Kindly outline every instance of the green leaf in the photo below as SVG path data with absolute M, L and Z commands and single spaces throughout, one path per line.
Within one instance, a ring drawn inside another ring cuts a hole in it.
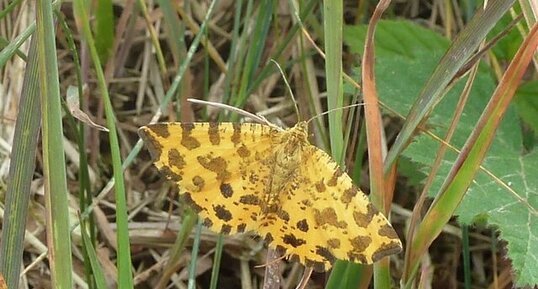
M 522 120 L 535 134 L 529 133 L 525 135 L 525 140 L 526 147 L 531 148 L 535 146 L 538 135 L 538 98 L 535 96 L 538 95 L 538 81 L 531 81 L 519 87 L 516 93 L 516 97 L 514 103 L 516 107 L 517 112 L 519 116 Z
M 486 218 L 488 224 L 499 231 L 500 238 L 507 241 L 508 256 L 512 261 L 518 285 L 538 284 L 538 225 L 538 218 L 535 213 L 538 206 L 538 152 L 522 155 L 523 147 L 519 121 L 514 109 L 509 109 L 505 116 L 483 165 L 486 169 L 509 186 L 512 192 L 483 172 L 478 173 L 473 184 L 469 189 L 457 212 L 460 222 L 467 224 L 471 223 L 479 217 Z M 376 77 L 381 100 L 392 110 L 405 116 L 425 82 L 448 46 L 448 40 L 431 31 L 406 21 L 385 21 L 379 24 L 376 46 Z M 451 144 L 460 149 L 475 125 L 487 101 L 496 86 L 488 67 L 481 65 L 467 104 Z M 444 136 L 464 82 L 460 80 L 431 114 L 426 127 L 439 136 Z M 422 133 L 402 154 L 422 168 L 423 173 L 428 174 L 440 143 Z M 348 27 L 345 31 L 345 41 L 350 47 L 351 51 L 359 52 L 362 50 L 365 27 Z M 456 157 L 456 152 L 448 151 L 429 194 L 436 194 Z

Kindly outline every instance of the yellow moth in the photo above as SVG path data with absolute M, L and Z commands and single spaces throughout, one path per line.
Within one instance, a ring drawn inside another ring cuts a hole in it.
M 248 123 L 162 123 L 149 125 L 141 128 L 139 133 L 149 150 L 158 169 L 169 179 L 179 186 L 180 194 L 198 213 L 208 228 L 216 232 L 227 234 L 252 231 L 265 238 L 269 246 L 286 256 L 318 271 L 328 270 L 336 258 L 364 264 L 372 263 L 388 255 L 400 252 L 402 247 L 397 235 L 385 217 L 371 204 L 366 196 L 353 184 L 351 179 L 325 152 L 309 143 L 307 122 L 299 122 L 294 128 L 283 130 L 271 125 Z

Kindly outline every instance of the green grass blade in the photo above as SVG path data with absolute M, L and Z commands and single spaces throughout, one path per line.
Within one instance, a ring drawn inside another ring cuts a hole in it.
M 112 1 L 110 0 L 100 0 L 95 3 L 96 4 L 95 21 L 95 26 L 94 31 L 95 35 L 100 35 L 96 39 L 96 46 L 101 62 L 105 63 L 110 55 L 111 54 L 114 42 L 114 19 Z
M 363 265 L 342 261 L 337 261 L 333 269 L 332 270 L 325 288 L 328 289 L 354 289 L 362 282 L 366 279 L 370 280 L 371 276 L 371 271 L 369 271 L 368 267 Z
M 57 57 L 56 56 L 56 45 L 52 5 L 50 1 L 41 0 L 36 2 L 37 19 L 36 24 L 36 32 L 38 52 L 38 60 L 40 91 L 42 97 L 41 104 L 42 118 L 43 168 L 45 179 L 45 199 L 47 215 L 47 239 L 52 282 L 54 288 L 67 289 L 73 287 L 72 270 L 71 243 L 69 221 L 68 194 L 66 180 L 65 157 L 63 147 L 63 132 Z
M 197 260 L 199 249 L 201 235 L 202 223 L 201 221 L 198 221 L 197 227 L 196 229 L 194 241 L 191 253 L 191 259 L 189 269 L 188 285 L 188 289 L 195 289 L 196 287 L 196 270 Z
M 325 58 L 325 65 L 327 89 L 327 96 L 328 110 L 343 106 L 342 55 L 342 44 L 343 5 L 342 1 L 326 1 L 323 3 L 324 11 L 324 41 L 326 57 Z M 341 109 L 328 114 L 331 150 L 331 154 L 338 164 L 342 164 L 344 158 L 343 151 L 344 153 L 342 114 Z M 326 286 L 327 289 L 336 288 L 354 288 L 357 284 L 351 284 L 349 278 L 356 269 L 353 269 L 354 265 L 337 259 Z M 331 276 L 336 273 L 335 277 Z
M 30 44 L 28 58 L 20 100 L 13 142 L 5 202 L 5 211 L 2 228 L 2 236 L 0 240 L 0 273 L 4 276 L 8 288 L 19 288 L 20 273 L 22 260 L 25 230 L 30 194 L 30 185 L 34 174 L 38 135 L 41 122 L 40 103 L 38 92 L 38 74 L 36 44 L 37 39 L 33 38 Z
M 81 227 L 81 234 L 83 243 L 83 247 L 88 258 L 90 262 L 92 270 L 96 288 L 100 289 L 104 289 L 108 288 L 106 283 L 106 279 L 103 272 L 98 260 L 96 252 L 92 241 L 87 231 L 86 222 L 79 219 Z
M 14 54 L 23 55 L 18 49 L 35 31 L 36 27 L 35 23 L 33 23 L 29 26 L 20 34 L 12 41 L 4 47 L 2 49 L 0 52 L 0 67 L 4 67 L 7 61 L 9 61 Z
M 131 259 L 129 238 L 126 200 L 122 164 L 116 127 L 116 120 L 108 92 L 104 75 L 100 61 L 98 52 L 95 46 L 95 42 L 89 26 L 88 16 L 85 9 L 85 3 L 79 0 L 74 2 L 74 11 L 84 38 L 87 43 L 98 80 L 98 84 L 104 105 L 109 139 L 115 184 L 116 213 L 117 233 L 117 248 L 118 288 L 133 288 L 133 279 L 131 267 Z
M 328 110 L 343 107 L 342 52 L 343 14 L 343 5 L 342 1 L 323 1 L 324 13 L 324 41 L 326 57 L 325 64 Z M 342 164 L 344 157 L 344 151 L 342 117 L 342 110 L 336 110 L 328 115 L 329 122 L 330 140 L 332 156 L 338 164 Z
M 222 234 L 219 234 L 217 239 L 214 258 L 213 266 L 211 274 L 210 286 L 208 287 L 211 289 L 216 289 L 218 284 L 218 279 L 220 268 L 223 250 L 224 242 L 224 238 Z

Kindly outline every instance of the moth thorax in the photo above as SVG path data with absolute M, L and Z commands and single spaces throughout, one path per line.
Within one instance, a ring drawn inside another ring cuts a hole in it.
M 276 165 L 281 168 L 285 170 L 294 170 L 301 163 L 302 147 L 305 142 L 305 134 L 301 133 L 304 132 L 296 126 L 290 130 L 285 133 L 282 137 L 281 141 L 277 150 L 276 159 Z

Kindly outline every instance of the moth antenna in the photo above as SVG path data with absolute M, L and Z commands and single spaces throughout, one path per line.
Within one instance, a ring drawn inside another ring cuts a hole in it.
M 294 96 L 293 92 L 289 83 L 287 80 L 286 76 L 281 68 L 281 67 L 278 62 L 273 59 L 270 59 L 271 63 L 272 61 L 278 69 L 287 88 L 289 92 L 292 99 L 297 116 L 299 116 L 299 110 L 297 104 L 297 102 Z
M 333 112 L 338 110 L 342 110 L 350 108 L 364 105 L 364 103 L 357 103 L 355 104 L 349 105 L 341 107 L 335 108 L 329 110 L 319 114 L 312 117 L 306 121 L 307 124 L 311 121 L 317 118 Z
M 265 117 L 254 114 L 251 113 L 239 108 L 225 104 L 221 103 L 201 100 L 192 98 L 188 98 L 187 101 L 193 103 L 206 105 L 215 107 L 232 111 L 254 120 L 260 123 L 266 124 L 270 126 L 275 127 L 275 125 L 269 122 Z

